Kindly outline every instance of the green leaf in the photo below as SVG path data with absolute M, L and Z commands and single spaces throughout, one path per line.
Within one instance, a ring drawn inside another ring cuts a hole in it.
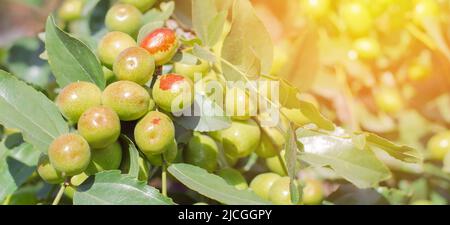
M 137 39 L 137 43 L 141 43 L 142 41 L 145 37 L 156 29 L 161 27 L 165 24 L 164 23 L 163 21 L 152 21 L 154 22 L 150 22 L 140 28 Z
M 34 149 L 32 145 L 25 143 L 16 147 L 12 149 L 6 149 L 1 142 L 0 146 L 5 152 L 0 155 L 0 202 L 7 196 L 15 192 L 31 175 L 35 171 L 35 167 L 38 161 L 38 159 L 41 153 L 35 149 Z
M 229 11 L 225 10 L 219 13 L 218 12 L 215 1 L 207 0 L 192 0 L 192 19 L 193 27 L 196 33 L 204 45 L 211 47 L 215 45 L 221 37 L 228 12 Z
M 75 205 L 170 205 L 174 203 L 168 198 L 160 194 L 158 190 L 145 184 L 145 182 L 139 181 L 135 178 L 128 175 L 120 174 L 120 171 L 113 170 L 115 171 L 106 171 L 98 173 L 93 177 L 90 178 L 76 189 L 73 200 Z
M 309 89 L 312 85 L 317 74 L 319 67 L 319 49 L 318 44 L 319 38 L 317 30 L 314 28 L 307 28 L 305 32 L 296 40 L 291 48 L 292 49 L 289 62 L 284 68 L 280 74 L 280 77 L 288 81 L 301 91 L 305 91 Z
M 208 132 L 220 130 L 228 128 L 231 124 L 230 118 L 226 116 L 221 107 L 209 98 L 200 94 L 196 93 L 193 106 L 189 109 L 192 112 L 187 114 L 193 116 L 179 116 L 175 115 L 174 121 L 182 126 L 187 129 L 202 132 Z
M 69 132 L 67 124 L 61 115 L 56 105 L 52 102 L 43 94 L 39 92 L 5 72 L 0 70 L 0 123 L 7 127 L 19 129 L 23 133 L 25 141 L 31 144 L 38 150 L 42 152 L 47 152 L 48 147 L 54 139 L 61 135 Z
M 205 44 L 208 46 L 214 46 L 220 39 L 223 32 L 224 26 L 228 13 L 229 12 L 224 10 L 216 15 L 209 23 L 207 29 L 208 38 Z
M 413 148 L 406 146 L 399 145 L 395 144 L 390 141 L 375 134 L 371 133 L 365 133 L 366 139 L 367 142 L 370 146 L 379 148 L 385 151 L 390 155 L 395 158 L 408 163 L 422 163 L 423 158 L 422 157 L 421 153 L 417 150 Z
M 387 167 L 379 161 L 370 149 L 362 149 L 358 148 L 359 144 L 355 144 L 353 138 L 346 135 L 342 128 L 337 128 L 335 132 L 329 133 L 316 131 L 303 128 L 299 128 L 296 132 L 297 137 L 304 147 L 304 152 L 300 153 L 299 158 L 315 167 L 330 166 L 336 173 L 360 188 L 366 188 L 375 186 L 380 182 L 389 178 L 391 174 Z
M 273 51 L 273 46 L 270 35 L 262 23 L 257 16 L 251 4 L 248 0 L 236 0 L 233 9 L 233 19 L 230 32 L 229 32 L 224 41 L 221 56 L 226 61 L 222 61 L 222 67 L 224 75 L 229 80 L 243 80 L 242 73 L 243 73 L 249 78 L 256 78 L 261 74 L 269 74 L 272 65 Z
M 248 190 L 239 190 L 232 186 L 227 184 L 225 180 L 218 176 L 210 173 L 203 169 L 189 164 L 172 164 L 167 170 L 178 180 L 189 188 L 207 197 L 218 201 L 224 204 L 235 205 L 264 205 L 271 203 L 261 199 L 255 194 Z
M 128 152 L 129 166 L 128 173 L 126 173 L 132 177 L 137 178 L 139 174 L 139 152 L 134 144 L 131 139 L 126 136 L 122 134 L 121 137 L 125 146 L 127 146 Z
M 160 5 L 160 9 L 154 8 L 153 8 L 144 14 L 144 15 L 142 20 L 144 25 L 150 22 L 160 21 L 164 21 L 170 18 L 170 17 L 173 13 L 175 8 L 175 5 L 173 1 L 169 1 L 171 2 L 162 2 Z
M 193 52 L 192 53 L 199 58 L 203 59 L 204 60 L 208 61 L 212 63 L 216 63 L 216 56 L 210 51 L 202 47 L 197 44 L 194 44 Z
M 288 176 L 290 177 L 290 184 L 291 202 L 295 204 L 297 204 L 298 203 L 300 199 L 300 195 L 298 187 L 296 183 L 297 169 L 297 141 L 295 137 L 295 133 L 291 126 L 289 126 L 289 129 L 287 133 L 287 140 L 285 148 L 285 161 L 286 163 Z M 299 147 L 303 148 L 303 145 Z
M 312 103 L 305 101 L 303 101 L 299 100 L 299 107 L 303 115 L 308 118 L 311 122 L 315 124 L 320 128 L 331 131 L 335 129 L 333 122 L 332 122 L 322 115 L 316 107 Z
M 100 62 L 98 60 L 95 55 L 86 44 L 66 33 L 56 26 L 55 22 L 52 16 L 49 16 L 46 25 L 46 39 L 45 43 L 48 57 L 49 57 L 49 63 L 56 78 L 57 83 L 62 87 L 74 82 L 81 81 L 86 81 L 91 82 L 97 85 L 102 89 L 105 87 L 105 82 Z

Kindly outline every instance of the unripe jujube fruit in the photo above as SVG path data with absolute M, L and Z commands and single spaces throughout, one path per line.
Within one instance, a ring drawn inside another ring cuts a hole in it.
M 303 189 L 302 202 L 303 204 L 308 205 L 317 205 L 321 203 L 323 199 L 324 194 L 323 191 L 322 183 L 318 180 L 307 180 L 305 185 Z
M 171 145 L 170 145 L 164 153 L 157 155 L 148 155 L 146 156 L 151 165 L 156 166 L 162 166 L 164 162 L 169 164 L 173 162 L 176 158 L 178 153 L 178 148 L 177 143 L 174 139 Z
M 182 111 L 188 107 L 192 105 L 194 98 L 194 85 L 192 81 L 188 78 L 177 74 L 167 74 L 159 77 L 156 81 L 153 87 L 152 93 L 153 99 L 157 105 L 165 111 L 170 112 L 178 112 Z
M 196 65 L 181 63 L 183 62 L 175 62 L 174 65 L 174 72 L 183 76 L 187 77 L 193 81 L 195 81 L 196 76 L 202 77 L 206 75 L 208 72 L 210 68 L 210 66 L 208 62 L 204 60 L 199 59 Z
M 439 133 L 435 135 L 428 141 L 427 146 L 428 151 L 432 159 L 441 160 L 445 158 L 447 154 L 450 154 L 450 131 L 444 131 L 446 132 Z
M 100 60 L 106 67 L 111 68 L 118 55 L 123 51 L 128 48 L 132 47 L 137 46 L 136 41 L 132 37 L 125 33 L 117 31 L 113 31 L 106 34 L 99 42 L 97 50 L 98 54 Z
M 232 157 L 241 158 L 245 157 L 251 154 L 259 145 L 261 138 L 261 133 L 260 129 L 258 125 L 254 120 L 250 119 L 245 121 L 233 121 L 230 127 L 226 129 L 218 131 L 212 132 L 211 135 L 218 141 L 222 143 L 225 153 Z
M 84 4 L 84 0 L 65 0 L 62 4 L 58 10 L 58 17 L 63 20 L 68 22 L 81 18 Z
M 130 4 L 134 6 L 140 10 L 140 11 L 144 12 L 151 8 L 155 3 L 158 0 L 120 0 L 120 2 Z
M 217 175 L 221 177 L 229 184 L 233 186 L 237 189 L 240 190 L 244 190 L 248 188 L 248 186 L 247 182 L 240 172 L 235 169 L 231 168 L 224 168 L 217 172 Z
M 168 63 L 173 57 L 177 51 L 179 44 L 178 40 L 174 31 L 170 29 L 166 28 L 158 28 L 146 36 L 140 44 L 141 47 L 146 49 L 154 58 L 157 65 L 162 65 Z
M 351 2 L 343 7 L 342 12 L 342 16 L 347 28 L 352 35 L 357 36 L 362 36 L 368 34 L 372 28 L 373 24 L 373 20 L 369 10 L 363 3 L 357 2 Z
M 141 151 L 146 155 L 156 155 L 164 153 L 173 143 L 175 136 L 175 129 L 174 125 L 172 121 L 168 116 L 163 113 L 155 111 L 152 111 L 139 121 L 136 126 L 134 132 L 136 143 Z
M 65 176 L 72 176 L 81 173 L 86 169 L 90 162 L 91 157 L 91 153 L 89 145 L 85 139 L 81 136 L 77 134 L 68 134 L 62 135 L 55 139 L 50 145 L 48 151 L 48 156 L 51 163 L 57 171 L 61 172 Z
M 417 24 L 416 25 L 420 26 L 424 26 L 424 22 L 427 20 L 436 20 L 438 17 L 440 13 L 440 7 L 438 3 L 434 0 L 419 0 L 421 1 L 417 1 L 416 5 L 414 7 L 413 18 L 413 22 Z
M 37 167 L 37 171 L 40 177 L 46 182 L 50 184 L 58 184 L 64 182 L 64 178 L 61 173 L 54 168 L 51 164 L 47 155 L 42 155 L 39 159 L 39 161 Z
M 255 153 L 260 157 L 265 158 L 273 157 L 277 155 L 281 150 L 285 142 L 285 139 L 283 135 L 277 128 L 273 127 L 261 127 L 262 131 L 261 140 L 260 146 L 256 149 Z
M 132 5 L 128 4 L 120 4 L 120 3 L 112 6 L 108 11 L 105 18 L 105 25 L 109 31 L 118 31 L 126 33 L 130 35 L 136 35 L 138 31 L 141 26 L 142 20 L 142 12 Z
M 386 87 L 380 87 L 375 93 L 374 91 L 375 102 L 379 109 L 387 113 L 396 113 L 400 111 L 403 107 L 403 101 L 402 97 L 398 91 L 394 88 Z
M 95 174 L 102 171 L 109 170 L 114 170 L 119 168 L 122 160 L 122 150 L 121 146 L 119 142 L 116 142 L 106 147 L 101 149 L 93 149 L 91 152 L 91 161 L 86 170 L 86 174 L 91 175 Z
M 98 106 L 90 108 L 83 113 L 80 118 L 78 122 L 78 131 L 85 139 L 89 144 L 93 148 L 104 148 L 116 142 L 120 134 L 121 127 L 119 118 L 117 114 L 114 110 L 109 107 L 105 106 Z
M 213 172 L 217 167 L 218 146 L 212 138 L 206 135 L 200 134 L 202 133 L 195 132 L 192 137 L 183 153 L 185 162 L 203 168 L 209 172 Z
M 249 95 L 244 89 L 234 87 L 226 90 L 225 99 L 225 109 L 228 115 L 237 120 L 248 120 L 252 115 L 256 114 L 256 107 Z
M 114 72 L 118 80 L 125 80 L 132 81 L 136 83 L 141 85 L 145 85 L 149 81 L 153 74 L 155 70 L 155 65 L 153 57 L 144 49 L 139 47 L 131 47 L 121 52 L 114 62 L 113 67 Z
M 101 91 L 95 84 L 87 82 L 81 81 L 79 82 L 72 83 L 63 88 L 59 94 L 56 99 L 56 104 L 63 115 L 68 119 L 70 123 L 76 123 L 79 119 L 83 112 L 92 107 L 101 105 Z
M 290 178 L 288 177 L 282 177 L 275 181 L 272 185 L 269 191 L 269 200 L 275 204 L 280 205 L 292 205 L 290 191 Z
M 136 120 L 140 118 L 146 114 L 149 106 L 150 96 L 147 90 L 141 86 L 133 82 L 129 81 L 118 81 L 111 84 L 103 91 L 102 97 L 102 101 L 103 105 L 108 106 L 114 110 L 122 121 L 131 121 Z
M 256 195 L 266 200 L 269 200 L 269 193 L 270 189 L 275 181 L 281 178 L 280 177 L 279 175 L 274 173 L 264 173 L 258 175 L 251 181 L 250 186 L 250 187 Z
M 283 165 L 282 165 L 278 156 L 274 156 L 266 159 L 266 165 L 269 169 L 269 170 L 282 176 L 286 176 L 287 175 L 284 169 L 283 170 Z M 280 153 L 281 158 L 283 163 L 286 164 L 285 161 L 285 150 L 282 150 Z

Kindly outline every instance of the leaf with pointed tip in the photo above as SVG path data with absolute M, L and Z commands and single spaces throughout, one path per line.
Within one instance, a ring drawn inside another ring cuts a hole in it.
M 365 133 L 366 139 L 368 144 L 371 146 L 379 148 L 387 152 L 388 154 L 397 159 L 408 163 L 422 163 L 423 159 L 423 158 L 420 152 L 416 149 L 407 146 L 397 145 L 390 141 L 375 134 L 371 133 Z
M 121 136 L 123 143 L 126 147 L 128 150 L 128 158 L 127 163 L 129 163 L 128 172 L 127 174 L 135 178 L 137 178 L 139 174 L 139 152 L 136 147 L 132 140 L 125 135 L 122 134 Z

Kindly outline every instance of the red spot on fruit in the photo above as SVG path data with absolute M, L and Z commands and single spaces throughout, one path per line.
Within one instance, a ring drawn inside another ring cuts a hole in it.
M 177 82 L 184 80 L 184 77 L 180 75 L 174 74 L 166 74 L 168 75 L 163 75 L 160 79 L 160 89 L 164 90 L 168 90 L 172 88 L 173 84 L 174 84 Z
M 160 125 L 159 124 L 161 120 L 161 118 L 155 118 L 152 120 L 152 124 L 156 125 Z
M 160 28 L 147 35 L 144 39 L 141 44 L 141 47 L 146 49 L 150 54 L 154 54 L 158 52 L 164 51 L 168 51 L 174 45 L 176 41 L 176 36 L 174 31 L 170 29 L 166 28 Z

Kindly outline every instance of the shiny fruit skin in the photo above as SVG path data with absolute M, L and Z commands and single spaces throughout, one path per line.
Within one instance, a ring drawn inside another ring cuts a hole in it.
M 91 151 L 87 142 L 83 137 L 77 134 L 66 134 L 60 136 L 53 141 L 50 145 L 48 151 L 49 160 L 56 170 L 60 172 L 65 176 L 72 176 L 81 173 L 86 169 L 90 162 L 91 158 Z
M 215 171 L 217 167 L 218 147 L 215 141 L 210 137 L 197 132 L 194 132 L 193 136 L 189 142 L 187 147 L 183 153 L 185 162 L 202 168 L 210 172 Z
M 142 12 L 144 12 L 151 8 L 156 2 L 158 0 L 120 0 L 120 2 L 133 5 L 134 6 L 140 10 Z
M 82 13 L 84 5 L 84 0 L 65 0 L 62 4 L 58 10 L 58 17 L 65 21 L 69 22 L 72 21 L 76 20 L 82 17 Z
M 122 51 L 116 59 L 113 65 L 113 70 L 118 80 L 125 80 L 132 81 L 140 85 L 145 85 L 149 81 L 153 74 L 155 70 L 155 65 L 153 57 L 149 54 L 146 50 L 139 47 L 131 47 L 123 51 Z
M 251 154 L 259 145 L 261 138 L 261 133 L 260 129 L 258 125 L 254 120 L 250 119 L 245 121 L 233 121 L 230 127 L 226 129 L 218 131 L 212 132 L 211 134 L 217 141 L 222 143 L 225 153 L 234 158 L 242 158 L 247 156 Z
M 447 154 L 450 154 L 450 131 L 444 131 L 446 132 L 442 132 L 435 135 L 429 140 L 427 144 L 427 148 L 431 158 L 437 160 L 444 160 Z
M 83 136 L 88 143 L 89 143 L 90 147 L 96 149 L 101 148 L 105 148 L 110 145 L 117 141 L 120 134 L 121 128 L 120 120 L 118 116 L 114 110 L 109 107 L 105 106 L 99 106 L 90 108 L 83 113 L 80 118 L 78 122 L 78 130 L 81 136 Z
M 119 3 L 112 6 L 108 11 L 105 18 L 105 25 L 109 31 L 118 31 L 126 33 L 134 37 L 138 32 L 142 22 L 142 12 L 132 5 L 128 4 L 123 4 Z
M 37 167 L 37 171 L 39 175 L 46 183 L 53 184 L 58 184 L 64 182 L 64 178 L 61 173 L 54 168 L 51 164 L 47 155 L 41 155 Z
M 247 92 L 240 88 L 234 87 L 226 90 L 225 99 L 225 108 L 227 115 L 231 116 L 234 120 L 248 120 L 251 116 L 256 114 L 256 107 Z
M 168 116 L 163 113 L 155 111 L 150 112 L 138 122 L 135 128 L 134 132 L 136 143 L 140 150 L 147 156 L 152 155 L 156 155 L 164 153 L 173 143 L 175 136 L 175 129 L 174 125 L 172 121 Z
M 306 205 L 317 205 L 321 204 L 324 195 L 323 190 L 322 183 L 318 180 L 307 180 L 304 189 L 303 187 L 302 203 Z
M 72 83 L 63 88 L 59 94 L 56 99 L 56 104 L 63 115 L 68 119 L 70 123 L 75 124 L 84 111 L 92 107 L 101 105 L 101 91 L 95 84 L 82 81 Z
M 290 178 L 288 177 L 281 177 L 273 183 L 270 189 L 269 194 L 269 200 L 275 204 L 278 205 L 292 205 L 290 193 Z
M 194 65 L 181 63 L 182 62 L 175 62 L 174 65 L 174 72 L 183 76 L 188 77 L 191 81 L 196 81 L 196 78 L 197 73 L 199 77 L 204 77 L 209 72 L 210 68 L 210 66 L 208 62 L 200 59 L 198 63 Z
M 117 31 L 113 31 L 106 34 L 99 42 L 97 50 L 98 54 L 100 60 L 106 67 L 111 68 L 117 57 L 121 52 L 128 48 L 132 47 L 137 46 L 136 41 L 132 37 L 125 33 Z
M 413 21 L 416 25 L 420 26 L 424 26 L 425 19 L 426 20 L 434 20 L 439 16 L 440 12 L 440 7 L 438 3 L 434 0 L 420 0 L 415 4 L 413 14 Z
M 122 160 L 122 148 L 119 142 L 116 142 L 102 149 L 93 149 L 91 152 L 91 162 L 86 170 L 86 174 L 93 175 L 99 172 L 109 170 L 114 170 L 119 168 Z
M 169 164 L 173 162 L 176 158 L 178 153 L 178 148 L 177 143 L 174 139 L 171 145 L 170 145 L 164 153 L 157 155 L 150 155 L 146 156 L 151 165 L 156 166 L 162 166 L 164 162 Z
M 381 53 L 380 46 L 377 40 L 372 38 L 360 38 L 356 40 L 355 39 L 353 46 L 354 50 L 358 53 L 358 57 L 365 60 L 374 60 L 380 57 Z
M 166 28 L 158 28 L 146 36 L 140 44 L 140 46 L 148 51 L 155 59 L 156 65 L 163 65 L 169 62 L 173 57 L 177 51 L 179 46 L 179 43 L 175 33 L 173 30 Z
M 122 121 L 131 121 L 139 119 L 147 113 L 149 106 L 150 96 L 147 90 L 141 86 L 133 82 L 129 81 L 118 81 L 107 86 L 102 95 L 102 101 L 103 105 L 108 106 L 114 110 Z
M 251 180 L 250 187 L 256 195 L 266 200 L 269 200 L 269 192 L 274 182 L 281 178 L 278 174 L 272 173 L 265 173 L 257 175 L 252 181 Z
M 261 141 L 260 146 L 257 148 L 255 152 L 259 157 L 264 158 L 268 158 L 276 156 L 282 149 L 284 144 L 285 144 L 285 140 L 284 136 L 277 128 L 273 127 L 262 127 L 261 130 L 262 130 Z
M 174 113 L 182 111 L 193 104 L 194 98 L 194 84 L 190 79 L 177 74 L 167 74 L 158 77 L 153 87 L 152 92 L 153 99 L 158 106 L 165 111 Z
M 360 36 L 367 35 L 373 26 L 373 20 L 370 13 L 369 9 L 362 3 L 356 2 L 351 2 L 343 7 L 342 12 L 342 17 L 350 33 L 355 36 Z
M 282 176 L 286 176 L 287 175 L 284 169 L 283 168 L 282 164 L 281 164 L 278 156 L 273 156 L 275 157 L 267 158 L 266 160 L 266 164 L 269 169 L 269 170 Z M 282 150 L 280 153 L 283 163 L 285 163 L 285 159 L 284 158 L 285 154 L 285 150 Z
M 237 189 L 240 190 L 244 190 L 248 189 L 248 185 L 247 182 L 240 172 L 238 170 L 231 168 L 223 168 L 217 172 L 217 175 L 223 178 L 228 184 L 233 186 Z
M 380 89 L 374 93 L 375 95 L 375 101 L 377 106 L 383 111 L 387 113 L 396 113 L 400 111 L 403 107 L 403 102 L 402 98 L 399 93 L 395 88 L 391 88 L 385 87 Z
M 302 7 L 308 15 L 314 18 L 321 18 L 325 16 L 329 13 L 330 9 L 330 0 L 301 0 L 301 5 Z

